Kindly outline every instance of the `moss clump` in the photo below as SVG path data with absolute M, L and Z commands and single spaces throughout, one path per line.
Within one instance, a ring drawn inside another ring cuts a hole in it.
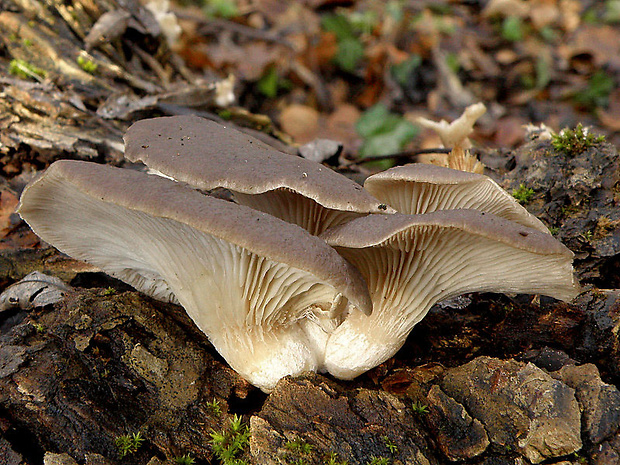
M 534 195 L 534 190 L 530 188 L 527 188 L 524 184 L 520 184 L 519 188 L 512 191 L 513 196 L 522 206 L 530 202 Z
M 91 60 L 80 55 L 80 56 L 77 57 L 77 64 L 86 72 L 90 74 L 94 74 L 98 67 L 96 63 Z
M 119 452 L 120 459 L 128 455 L 133 454 L 138 450 L 144 441 L 144 438 L 142 438 L 140 432 L 129 435 L 125 435 L 117 437 L 115 441 L 115 444 Z
M 605 141 L 605 136 L 601 135 L 595 135 L 589 132 L 589 128 L 586 128 L 580 123 L 573 129 L 563 128 L 559 133 L 552 136 L 552 145 L 555 150 L 563 153 L 569 156 L 575 156 L 580 154 L 590 148 L 598 145 Z
M 21 59 L 13 59 L 9 64 L 9 73 L 24 79 L 32 78 L 38 80 L 40 80 L 48 75 L 46 71 L 31 64 Z
M 238 457 L 249 444 L 250 434 L 249 428 L 242 423 L 241 417 L 234 415 L 230 421 L 229 428 L 220 432 L 212 431 L 210 443 L 215 456 L 224 465 L 246 465 L 246 462 Z

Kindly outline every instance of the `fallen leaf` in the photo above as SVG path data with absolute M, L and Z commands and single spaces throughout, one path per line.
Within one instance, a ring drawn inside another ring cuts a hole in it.
M 280 119 L 280 123 L 283 131 L 287 133 L 298 143 L 308 143 L 317 137 L 319 126 L 319 114 L 317 110 L 308 106 L 299 104 L 293 104 L 288 106 L 281 112 Z
M 609 129 L 613 131 L 620 131 L 620 89 L 615 89 L 609 96 L 609 104 L 607 108 L 599 108 L 596 113 L 600 121 Z
M 7 189 L 0 191 L 0 238 L 5 238 L 11 228 L 12 224 L 11 217 L 14 213 L 19 201 L 16 195 Z
M 41 307 L 55 303 L 63 299 L 65 295 L 71 288 L 58 278 L 46 275 L 38 271 L 34 271 L 26 276 L 20 281 L 8 287 L 0 296 L 0 312 L 6 311 L 12 309 L 20 309 L 24 310 L 36 307 Z

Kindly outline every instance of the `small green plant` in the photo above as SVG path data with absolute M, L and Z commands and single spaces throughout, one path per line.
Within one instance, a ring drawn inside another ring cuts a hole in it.
M 413 413 L 414 413 L 418 415 L 423 415 L 428 413 L 428 406 L 420 402 L 413 402 L 412 407 Z
M 206 407 L 209 411 L 211 415 L 216 417 L 220 417 L 222 413 L 220 404 L 218 400 L 214 398 L 211 402 L 206 402 Z
M 390 112 L 387 107 L 381 104 L 377 104 L 365 111 L 361 116 L 356 123 L 356 130 L 365 141 L 360 149 L 360 157 L 369 157 L 393 154 L 401 151 L 418 133 L 418 128 L 409 121 L 401 116 Z
M 503 21 L 501 29 L 501 34 L 504 39 L 508 41 L 514 42 L 518 42 L 522 40 L 524 36 L 523 27 L 523 23 L 520 17 L 514 16 L 507 16 Z
M 273 98 L 277 96 L 279 90 L 290 89 L 292 84 L 289 80 L 280 78 L 277 67 L 273 66 L 269 66 L 265 71 L 257 83 L 258 90 L 265 96 L 269 98 Z
M 98 67 L 96 63 L 89 59 L 81 55 L 77 57 L 77 64 L 86 72 L 90 74 L 94 74 Z
M 519 188 L 512 191 L 512 196 L 522 205 L 529 203 L 532 199 L 534 195 L 534 190 L 530 188 L 527 188 L 524 184 L 520 184 Z
M 331 452 L 327 457 L 324 463 L 326 465 L 348 465 L 348 461 L 346 460 L 339 460 L 338 454 L 334 453 L 336 452 Z
M 585 231 L 578 236 L 585 242 L 590 243 L 592 240 L 594 236 L 593 232 L 589 230 L 587 231 Z
M 294 452 L 302 454 L 307 454 L 311 453 L 314 447 L 313 446 L 298 438 L 287 442 L 284 447 L 288 450 Z
M 389 450 L 391 454 L 395 454 L 398 453 L 398 447 L 393 441 L 392 442 L 388 436 L 382 436 L 382 441 L 383 439 L 384 443 Z
M 32 323 L 33 327 L 34 327 L 36 332 L 40 334 L 44 333 L 45 329 L 45 328 L 42 324 L 38 323 Z
M 116 289 L 112 288 L 113 287 L 108 287 L 103 291 L 103 295 L 108 296 L 117 294 L 116 293 Z
M 336 65 L 343 70 L 349 72 L 353 72 L 357 67 L 364 57 L 365 52 L 364 47 L 359 37 L 360 33 L 368 26 L 364 24 L 361 32 L 358 24 L 343 14 L 329 14 L 322 17 L 322 28 L 332 33 L 336 36 L 337 50 L 333 59 Z
M 390 465 L 390 459 L 383 457 L 376 457 L 374 455 L 368 463 L 368 465 Z
M 185 455 L 178 457 L 174 458 L 174 463 L 177 465 L 195 465 L 195 460 L 189 454 L 185 454 Z
M 559 133 L 552 136 L 552 146 L 558 151 L 570 156 L 576 156 L 588 149 L 604 142 L 606 137 L 602 135 L 595 135 L 591 133 L 588 128 L 584 128 L 580 122 L 574 129 L 563 128 Z
M 120 459 L 128 455 L 134 454 L 141 446 L 145 439 L 141 437 L 141 433 L 137 432 L 130 435 L 123 435 L 116 438 L 115 444 L 119 452 Z
M 610 94 L 615 87 L 615 83 L 612 74 L 603 70 L 599 70 L 591 76 L 586 87 L 575 94 L 574 99 L 576 103 L 590 109 L 607 106 Z
M 605 5 L 605 11 L 603 17 L 604 21 L 611 23 L 620 23 L 620 0 L 606 0 Z
M 32 78 L 39 81 L 47 76 L 47 72 L 46 71 L 31 64 L 21 59 L 13 59 L 9 64 L 9 73 L 24 79 Z
M 222 431 L 212 431 L 210 434 L 211 438 L 209 442 L 217 459 L 221 461 L 223 465 L 246 465 L 246 462 L 238 457 L 243 451 L 249 443 L 250 433 L 249 428 L 242 423 L 242 419 L 235 414 L 230 420 L 229 427 Z
M 422 58 L 420 55 L 412 54 L 409 58 L 399 63 L 392 65 L 390 70 L 391 74 L 399 85 L 403 87 L 407 86 L 411 81 L 414 72 L 422 63 Z
M 209 17 L 233 18 L 239 15 L 239 10 L 237 4 L 235 0 L 205 0 L 203 3 L 203 10 L 206 16 Z

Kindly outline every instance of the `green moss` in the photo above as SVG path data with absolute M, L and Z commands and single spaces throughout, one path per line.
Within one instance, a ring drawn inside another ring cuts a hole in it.
M 220 404 L 218 400 L 214 399 L 210 402 L 206 402 L 206 406 L 212 416 L 219 417 L 220 417 L 222 413 Z
M 391 462 L 389 458 L 383 457 L 379 457 L 373 456 L 369 462 L 368 461 L 368 465 L 390 465 Z
M 311 453 L 314 447 L 311 445 L 300 439 L 295 439 L 295 440 L 287 442 L 284 447 L 288 450 L 294 452 L 303 454 L 307 454 Z
M 349 465 L 347 460 L 340 460 L 337 453 L 331 452 L 326 458 L 324 462 L 325 465 Z
M 527 188 L 524 184 L 520 184 L 519 188 L 512 191 L 513 196 L 522 206 L 530 202 L 534 195 L 534 190 L 530 188 Z
M 250 432 L 248 427 L 242 423 L 242 418 L 234 414 L 230 421 L 228 428 L 218 432 L 213 430 L 210 434 L 211 438 L 209 442 L 216 458 L 224 465 L 247 465 L 247 462 L 237 457 L 242 454 L 249 443 L 250 436 Z
M 382 441 L 383 439 L 384 443 L 389 450 L 391 454 L 397 454 L 398 452 L 398 447 L 393 441 L 392 442 L 388 436 L 382 436 Z
M 125 435 L 117 437 L 115 441 L 115 444 L 118 450 L 120 458 L 123 458 L 128 455 L 134 454 L 141 446 L 144 441 L 144 438 L 142 438 L 140 432 L 138 432 L 131 435 Z
M 77 64 L 86 72 L 90 74 L 94 74 L 98 67 L 98 66 L 95 62 L 80 55 L 80 56 L 77 57 Z
M 556 151 L 561 152 L 570 156 L 575 156 L 580 154 L 592 147 L 599 145 L 605 141 L 605 136 L 601 135 L 594 135 L 580 123 L 573 129 L 563 128 L 559 133 L 552 136 L 552 145 Z
M 428 406 L 420 402 L 414 402 L 412 403 L 412 407 L 413 413 L 414 413 L 418 415 L 423 415 L 428 413 Z
M 9 64 L 9 73 L 24 79 L 32 78 L 38 80 L 47 76 L 47 72 L 46 71 L 31 64 L 21 59 L 13 59 Z
M 177 465 L 193 465 L 195 464 L 195 460 L 189 454 L 185 454 L 185 455 L 178 457 L 174 458 L 174 463 Z

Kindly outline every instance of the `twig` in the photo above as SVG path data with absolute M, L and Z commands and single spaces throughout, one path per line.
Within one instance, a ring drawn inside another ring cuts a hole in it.
M 293 44 L 279 35 L 268 31 L 265 31 L 227 20 L 220 18 L 200 18 L 190 14 L 179 12 L 176 15 L 181 19 L 198 22 L 201 26 L 198 33 L 203 34 L 214 29 L 225 29 L 243 35 L 252 39 L 257 39 L 277 43 L 283 45 L 292 50 L 296 50 Z

